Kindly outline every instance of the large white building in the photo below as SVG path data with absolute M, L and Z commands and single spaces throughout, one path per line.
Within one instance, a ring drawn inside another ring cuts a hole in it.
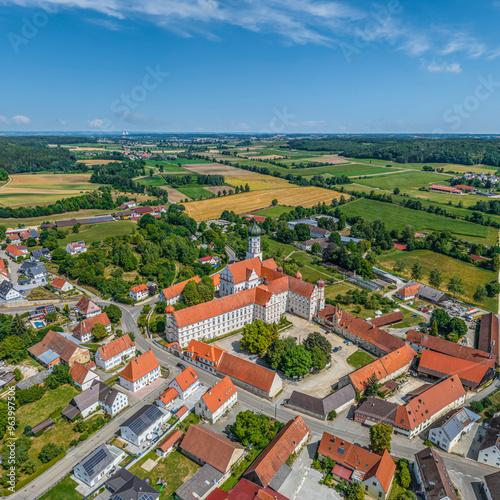
M 163 425 L 169 420 L 171 413 L 154 405 L 149 404 L 144 406 L 120 426 L 120 433 L 122 438 L 131 443 L 138 447 L 153 436 L 147 437 L 155 433 L 159 433 Z
M 227 265 L 220 275 L 220 287 L 219 291 L 221 298 L 177 311 L 170 304 L 166 309 L 166 337 L 169 342 L 178 342 L 181 347 L 186 347 L 191 340 L 208 339 L 216 337 L 243 327 L 248 324 L 260 319 L 268 323 L 278 322 L 285 312 L 293 313 L 310 321 L 325 306 L 324 283 L 321 279 L 314 284 L 303 281 L 299 271 L 294 278 L 285 274 L 282 268 L 277 266 L 273 258 L 261 262 L 260 241 L 260 229 L 255 223 L 249 231 L 250 237 L 248 256 L 253 256 L 243 261 Z
M 131 361 L 119 375 L 119 382 L 122 387 L 134 393 L 145 387 L 153 382 L 161 376 L 160 366 L 152 350 L 149 350 Z

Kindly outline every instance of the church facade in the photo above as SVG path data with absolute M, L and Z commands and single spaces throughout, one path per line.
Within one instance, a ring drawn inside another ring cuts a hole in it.
M 191 340 L 210 339 L 241 328 L 250 323 L 259 319 L 269 323 L 278 322 L 285 312 L 290 312 L 311 321 L 325 306 L 324 283 L 321 279 L 314 284 L 303 281 L 299 271 L 294 277 L 284 274 L 282 268 L 276 265 L 274 259 L 263 260 L 260 245 L 261 230 L 255 221 L 249 231 L 249 246 L 246 260 L 227 265 L 220 274 L 220 298 L 177 311 L 170 304 L 166 309 L 166 337 L 169 342 L 178 342 L 181 347 L 186 347 Z

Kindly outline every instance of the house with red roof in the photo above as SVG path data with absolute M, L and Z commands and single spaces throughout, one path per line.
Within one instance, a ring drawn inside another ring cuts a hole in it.
M 179 393 L 178 392 L 175 388 L 171 387 L 170 387 L 164 391 L 155 401 L 156 404 L 161 407 L 165 409 L 179 397 Z
M 299 453 L 308 440 L 311 432 L 300 415 L 291 420 L 282 428 L 271 442 L 244 473 L 244 478 L 263 488 L 269 487 L 277 491 L 291 471 L 290 467 L 286 472 L 282 469 L 291 455 Z
M 57 277 L 53 281 L 52 280 L 51 287 L 60 292 L 66 292 L 70 291 L 75 288 L 74 287 L 71 283 L 66 280 L 62 278 Z
M 129 296 L 135 301 L 139 301 L 144 299 L 148 297 L 149 295 L 149 291 L 148 287 L 144 284 L 140 284 L 140 285 L 135 286 L 130 289 Z
M 98 315 L 102 312 L 101 308 L 91 300 L 84 295 L 78 302 L 75 306 L 76 313 L 86 318 L 90 318 Z
M 83 343 L 90 342 L 93 337 L 93 330 L 97 324 L 101 324 L 105 327 L 107 334 L 111 334 L 112 328 L 111 323 L 106 313 L 101 313 L 99 314 L 85 319 L 78 324 L 72 331 L 73 335 Z
M 201 257 L 203 258 L 199 258 L 199 262 L 202 264 L 208 264 L 213 266 L 216 265 L 217 262 L 213 256 L 207 255 L 209 256 Z
M 326 456 L 335 461 L 335 465 L 331 472 L 335 479 L 350 482 L 355 481 L 361 484 L 363 491 L 371 497 L 387 499 L 391 489 L 396 469 L 396 465 L 386 449 L 382 454 L 378 454 L 331 434 L 324 432 L 318 447 L 318 458 L 322 461 Z
M 448 186 L 438 185 L 432 184 L 434 185 L 429 186 L 429 189 L 435 191 L 454 194 L 461 194 L 464 192 L 460 189 L 455 188 L 457 187 Z
M 400 289 L 396 291 L 395 296 L 400 299 L 405 300 L 413 300 L 418 297 L 418 294 L 420 285 L 418 284 L 412 284 L 403 287 Z
M 15 246 L 11 244 L 9 244 L 6 248 L 6 253 L 13 259 L 17 261 L 20 258 L 22 258 L 26 256 L 28 252 L 28 248 L 22 245 Z
M 227 492 L 220 490 L 222 489 L 216 488 L 205 500 L 289 500 L 288 498 L 268 487 L 267 488 L 263 488 L 245 479 L 241 479 L 231 491 Z
M 230 378 L 226 376 L 219 382 L 215 386 L 210 389 L 203 395 L 195 406 L 194 411 L 197 415 L 213 424 L 228 411 L 231 407 L 235 405 L 237 401 L 237 390 Z
M 136 392 L 150 384 L 161 376 L 160 366 L 152 350 L 149 350 L 131 361 L 119 375 L 119 382 L 122 387 L 132 392 Z
M 181 282 L 180 282 L 162 290 L 159 295 L 159 302 L 164 302 L 168 305 L 172 305 L 178 302 L 182 299 L 182 293 L 184 288 L 188 282 L 192 280 L 196 283 L 199 283 L 201 280 L 199 276 L 195 276 Z
M 158 455 L 163 458 L 176 449 L 182 440 L 184 434 L 179 430 L 175 430 L 170 433 L 167 436 L 158 446 L 155 450 Z
M 180 399 L 185 400 L 195 392 L 201 385 L 198 375 L 192 366 L 189 366 L 181 372 L 178 376 L 174 378 L 170 384 L 170 387 L 174 389 L 178 392 Z
M 95 355 L 95 361 L 97 365 L 104 370 L 109 370 L 121 364 L 125 361 L 135 356 L 136 350 L 135 343 L 131 340 L 130 335 L 126 334 L 121 337 L 117 338 L 110 342 L 99 347 Z
M 69 373 L 72 378 L 75 385 L 80 388 L 84 391 L 90 388 L 90 387 L 95 380 L 99 381 L 100 379 L 99 375 L 95 370 L 95 363 L 93 362 L 82 364 L 80 362 L 76 361 L 71 368 Z
M 21 239 L 20 235 L 16 233 L 11 233 L 13 234 L 8 234 L 8 238 L 9 242 L 14 243 L 18 243 L 22 240 Z

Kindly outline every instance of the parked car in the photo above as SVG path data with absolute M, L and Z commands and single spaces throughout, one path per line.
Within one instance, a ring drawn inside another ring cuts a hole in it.
M 185 369 L 185 365 L 181 363 L 177 363 L 176 367 L 177 365 L 177 369 L 178 368 L 182 370 L 183 370 Z
M 336 346 L 333 350 L 334 353 L 338 352 L 339 348 L 337 347 Z

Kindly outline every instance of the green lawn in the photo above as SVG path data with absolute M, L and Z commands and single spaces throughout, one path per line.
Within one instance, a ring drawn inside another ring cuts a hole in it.
M 448 181 L 452 178 L 451 176 L 437 173 L 418 171 L 408 171 L 387 175 L 367 177 L 367 178 L 356 179 L 357 183 L 386 190 L 392 190 L 397 187 L 403 192 L 406 188 L 414 188 L 427 187 L 432 184 L 436 184 L 449 185 Z M 391 169 L 386 169 L 386 171 L 391 171 Z
M 406 265 L 406 270 L 403 274 L 406 278 L 410 278 L 411 272 L 411 268 L 417 261 L 422 265 L 424 272 L 424 276 L 420 281 L 425 284 L 429 284 L 428 281 L 430 271 L 436 267 L 440 269 L 442 273 L 443 279 L 440 289 L 447 293 L 447 283 L 450 278 L 457 275 L 463 279 L 465 287 L 465 293 L 457 297 L 470 303 L 474 303 L 472 297 L 478 284 L 485 284 L 489 282 L 496 281 L 497 275 L 493 272 L 479 268 L 474 265 L 463 262 L 444 255 L 435 253 L 427 250 L 417 250 L 410 252 L 401 251 L 391 253 L 378 258 L 379 265 L 391 271 L 396 261 L 400 259 L 404 261 Z M 488 298 L 480 306 L 495 312 L 497 311 L 497 298 Z
M 374 361 L 376 359 L 369 354 L 361 350 L 360 349 L 347 358 L 347 362 L 352 368 L 356 369 L 360 368 Z
M 68 235 L 63 239 L 59 241 L 60 246 L 65 246 L 68 242 L 84 241 L 88 247 L 94 241 L 102 242 L 105 237 L 110 237 L 130 235 L 137 226 L 134 222 L 125 220 L 123 221 L 117 221 L 94 224 L 84 225 L 80 227 L 79 232 L 75 234 L 70 231 Z
M 414 210 L 391 204 L 368 199 L 359 199 L 339 207 L 342 212 L 348 217 L 354 217 L 359 216 L 367 220 L 373 221 L 379 218 L 384 222 L 385 226 L 388 230 L 397 229 L 401 230 L 408 224 L 413 226 L 416 231 L 439 231 L 448 230 L 453 233 L 464 237 L 471 236 L 485 238 L 489 237 L 489 228 L 468 222 L 449 218 L 421 211 Z
M 172 494 L 183 484 L 197 472 L 201 467 L 183 455 L 178 451 L 174 451 L 165 458 L 161 459 L 156 453 L 151 452 L 146 455 L 128 470 L 132 473 L 143 479 L 150 478 L 152 486 L 159 490 L 155 485 L 159 477 L 163 478 L 167 483 L 167 487 L 161 491 L 160 499 L 164 500 L 170 499 Z M 149 473 L 141 467 L 147 459 L 158 460 L 156 465 Z
M 40 400 L 20 407 L 16 413 L 18 421 L 18 426 L 17 430 L 19 434 L 23 431 L 25 426 L 29 425 L 33 427 L 38 424 L 47 419 L 51 413 L 58 409 L 64 409 L 69 403 L 74 396 L 80 392 L 74 385 L 64 385 L 55 389 L 47 391 Z
M 77 483 L 70 478 L 70 476 L 67 476 L 60 482 L 54 487 L 46 493 L 40 497 L 40 500 L 81 500 L 85 496 L 76 491 Z

